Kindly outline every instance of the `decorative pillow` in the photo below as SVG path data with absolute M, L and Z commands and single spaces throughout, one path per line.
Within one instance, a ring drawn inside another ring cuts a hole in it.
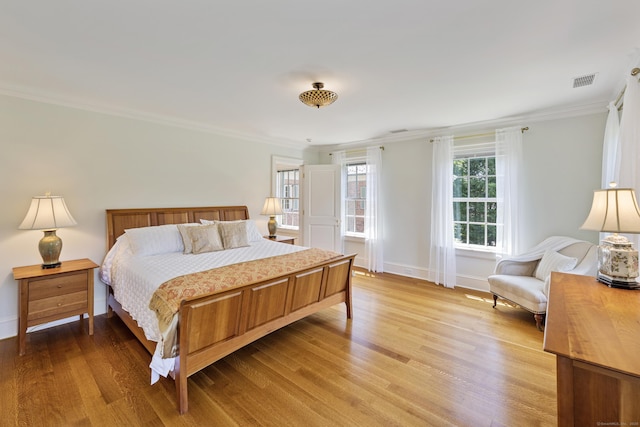
M 199 227 L 202 225 L 198 223 L 189 223 L 185 224 L 178 224 L 177 227 L 179 232 L 180 232 L 183 243 L 184 248 L 183 253 L 188 254 L 192 253 L 192 244 L 191 237 L 188 232 L 187 229 L 191 227 Z
M 195 254 L 217 251 L 225 249 L 222 243 L 217 224 L 211 224 L 209 225 L 204 225 L 192 227 L 186 227 L 186 231 L 190 237 L 191 241 L 192 253 Z
M 569 257 L 554 251 L 546 250 L 536 270 L 535 277 L 544 281 L 550 275 L 552 271 L 561 272 L 572 270 L 577 265 L 577 258 Z
M 184 247 L 180 233 L 175 224 L 169 224 L 167 225 L 155 226 L 127 229 L 125 231 L 129 238 L 129 243 L 134 254 L 147 256 L 166 253 L 179 252 L 183 251 Z
M 247 235 L 247 227 L 245 221 L 225 221 L 219 222 L 217 224 L 224 247 L 226 249 L 249 246 L 249 243 Z
M 261 241 L 263 238 L 262 234 L 258 230 L 255 221 L 250 219 L 248 220 L 223 221 L 213 221 L 204 219 L 201 219 L 201 224 L 221 223 L 223 222 L 228 223 L 245 222 L 246 226 L 248 243 L 249 242 Z

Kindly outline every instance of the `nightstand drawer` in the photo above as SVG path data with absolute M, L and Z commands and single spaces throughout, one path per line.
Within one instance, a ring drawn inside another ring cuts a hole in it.
M 49 298 L 53 296 L 60 296 L 85 291 L 86 295 L 87 287 L 87 271 L 68 273 L 40 279 L 32 280 L 29 286 L 29 291 L 28 299 L 31 305 L 37 300 Z
M 32 321 L 39 321 L 45 318 L 59 318 L 68 317 L 77 314 L 83 313 L 87 311 L 87 300 L 88 296 L 86 288 L 83 291 L 54 296 L 46 298 L 30 301 L 29 306 L 29 312 L 27 322 L 30 327 Z

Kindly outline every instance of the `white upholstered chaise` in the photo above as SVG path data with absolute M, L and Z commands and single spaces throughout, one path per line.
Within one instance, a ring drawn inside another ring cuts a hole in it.
M 534 314 L 538 329 L 543 330 L 544 319 L 547 308 L 547 301 L 550 271 L 562 271 L 574 274 L 589 275 L 595 276 L 597 267 L 597 246 L 592 243 L 563 236 L 551 236 L 530 250 L 515 257 L 502 259 L 497 264 L 493 275 L 488 277 L 490 291 L 493 295 L 495 309 L 498 297 L 509 301 Z

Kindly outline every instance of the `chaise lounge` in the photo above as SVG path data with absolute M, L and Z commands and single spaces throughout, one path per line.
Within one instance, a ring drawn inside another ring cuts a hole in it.
M 494 303 L 493 308 L 496 308 L 498 297 L 511 302 L 532 313 L 535 319 L 537 328 L 543 331 L 547 304 L 549 281 L 551 271 L 560 271 L 574 274 L 589 275 L 595 276 L 597 267 L 597 246 L 592 243 L 563 236 L 551 236 L 530 250 L 515 257 L 502 259 L 497 264 L 493 275 L 488 277 L 490 291 L 493 295 Z

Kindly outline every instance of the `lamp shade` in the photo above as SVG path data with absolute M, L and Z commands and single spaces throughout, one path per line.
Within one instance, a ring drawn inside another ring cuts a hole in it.
M 282 215 L 283 213 L 280 202 L 279 198 L 273 197 L 267 197 L 261 212 L 261 215 Z
M 581 229 L 618 233 L 640 233 L 640 210 L 637 203 L 635 192 L 632 188 L 610 188 L 612 189 L 595 190 L 591 210 Z
M 75 220 L 70 213 L 62 196 L 54 196 L 46 195 L 44 196 L 37 196 L 33 197 L 28 211 L 24 219 L 18 228 L 20 229 L 47 230 L 53 230 L 59 228 L 73 226 L 77 224 Z

